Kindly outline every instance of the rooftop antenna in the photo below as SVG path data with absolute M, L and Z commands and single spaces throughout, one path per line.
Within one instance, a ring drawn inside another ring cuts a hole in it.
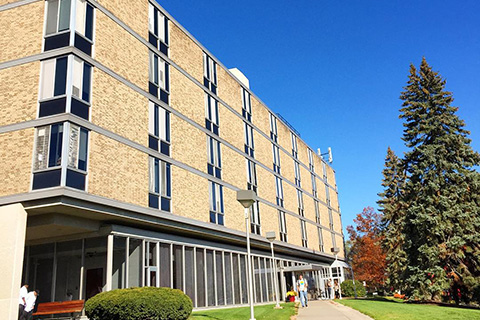
M 323 158 L 324 156 L 328 155 L 328 162 L 331 163 L 333 162 L 333 158 L 332 151 L 331 147 L 328 147 L 328 152 L 324 153 L 321 153 L 321 151 L 319 147 L 317 150 L 317 154 L 321 157 Z

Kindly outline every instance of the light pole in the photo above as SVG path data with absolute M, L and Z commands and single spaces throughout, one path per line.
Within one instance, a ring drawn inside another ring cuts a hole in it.
M 274 284 L 276 300 L 276 304 L 275 309 L 282 309 L 282 308 L 279 303 L 279 294 L 277 278 L 276 263 L 274 253 L 274 249 L 273 242 L 276 238 L 276 235 L 274 231 L 272 231 L 266 233 L 266 237 L 270 242 L 271 249 L 272 255 L 273 268 L 274 280 Z
M 249 222 L 249 209 L 256 200 L 256 193 L 252 190 L 237 190 L 237 200 L 241 203 L 244 208 L 246 228 L 247 253 L 247 268 L 249 292 L 250 316 L 250 320 L 255 320 L 254 314 L 253 293 L 252 269 L 251 264 L 250 241 Z
M 338 254 L 340 251 L 341 250 L 337 247 L 332 247 L 331 250 L 332 254 L 333 252 L 335 256 L 335 261 L 339 260 L 338 259 Z M 341 285 L 340 281 L 341 277 L 338 277 L 337 284 L 338 282 L 339 294 L 339 299 L 342 299 L 341 290 Z M 338 269 L 337 270 L 337 276 L 338 274 Z M 335 267 L 337 268 L 339 267 Z

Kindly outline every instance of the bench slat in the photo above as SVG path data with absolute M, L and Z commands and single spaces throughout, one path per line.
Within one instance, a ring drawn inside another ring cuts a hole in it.
M 36 315 L 59 314 L 67 313 L 71 313 L 82 312 L 84 305 L 85 300 L 74 300 L 72 301 L 54 302 L 42 303 L 38 304 L 37 311 L 33 314 Z

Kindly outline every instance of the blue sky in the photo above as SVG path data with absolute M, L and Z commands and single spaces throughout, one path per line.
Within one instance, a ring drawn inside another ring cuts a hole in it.
M 302 138 L 314 149 L 332 147 L 344 227 L 353 223 L 354 216 L 367 206 L 376 207 L 377 193 L 381 191 L 381 174 L 387 147 L 391 146 L 400 156 L 405 150 L 401 139 L 403 127 L 398 115 L 401 102 L 398 98 L 406 82 L 410 62 L 418 66 L 424 55 L 432 67 L 447 79 L 447 89 L 453 92 L 459 116 L 466 121 L 467 129 L 471 131 L 472 147 L 480 152 L 480 1 L 474 0 L 451 1 L 439 0 L 344 1 L 322 0 L 232 1 L 164 0 L 159 3 L 228 68 L 237 67 L 249 78 L 251 88 L 269 107 L 283 116 L 300 132 Z

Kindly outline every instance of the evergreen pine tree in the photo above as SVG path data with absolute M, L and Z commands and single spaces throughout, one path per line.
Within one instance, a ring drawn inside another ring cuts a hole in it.
M 480 155 L 472 150 L 464 122 L 456 114 L 458 108 L 451 105 L 453 101 L 452 93 L 445 91 L 446 81 L 422 59 L 419 71 L 411 64 L 409 80 L 400 97 L 403 101 L 400 118 L 404 120 L 404 132 L 403 139 L 409 151 L 405 153 L 404 162 L 408 178 L 406 182 L 403 198 L 406 204 L 404 225 L 405 239 L 405 250 L 407 258 L 406 283 L 410 295 L 422 299 L 437 299 L 448 290 L 454 288 L 453 296 L 468 300 L 480 280 L 480 178 L 474 167 L 480 165 Z
M 386 260 L 387 286 L 391 287 L 396 290 L 404 290 L 403 281 L 402 281 L 405 270 L 406 257 L 404 249 L 404 244 L 405 236 L 403 232 L 404 225 L 405 209 L 402 196 L 405 182 L 405 173 L 401 161 L 392 150 L 388 147 L 383 174 L 382 184 L 384 191 L 378 195 L 382 198 L 378 202 L 380 210 L 383 214 L 382 219 L 382 228 L 383 236 L 382 245 L 386 254 Z

